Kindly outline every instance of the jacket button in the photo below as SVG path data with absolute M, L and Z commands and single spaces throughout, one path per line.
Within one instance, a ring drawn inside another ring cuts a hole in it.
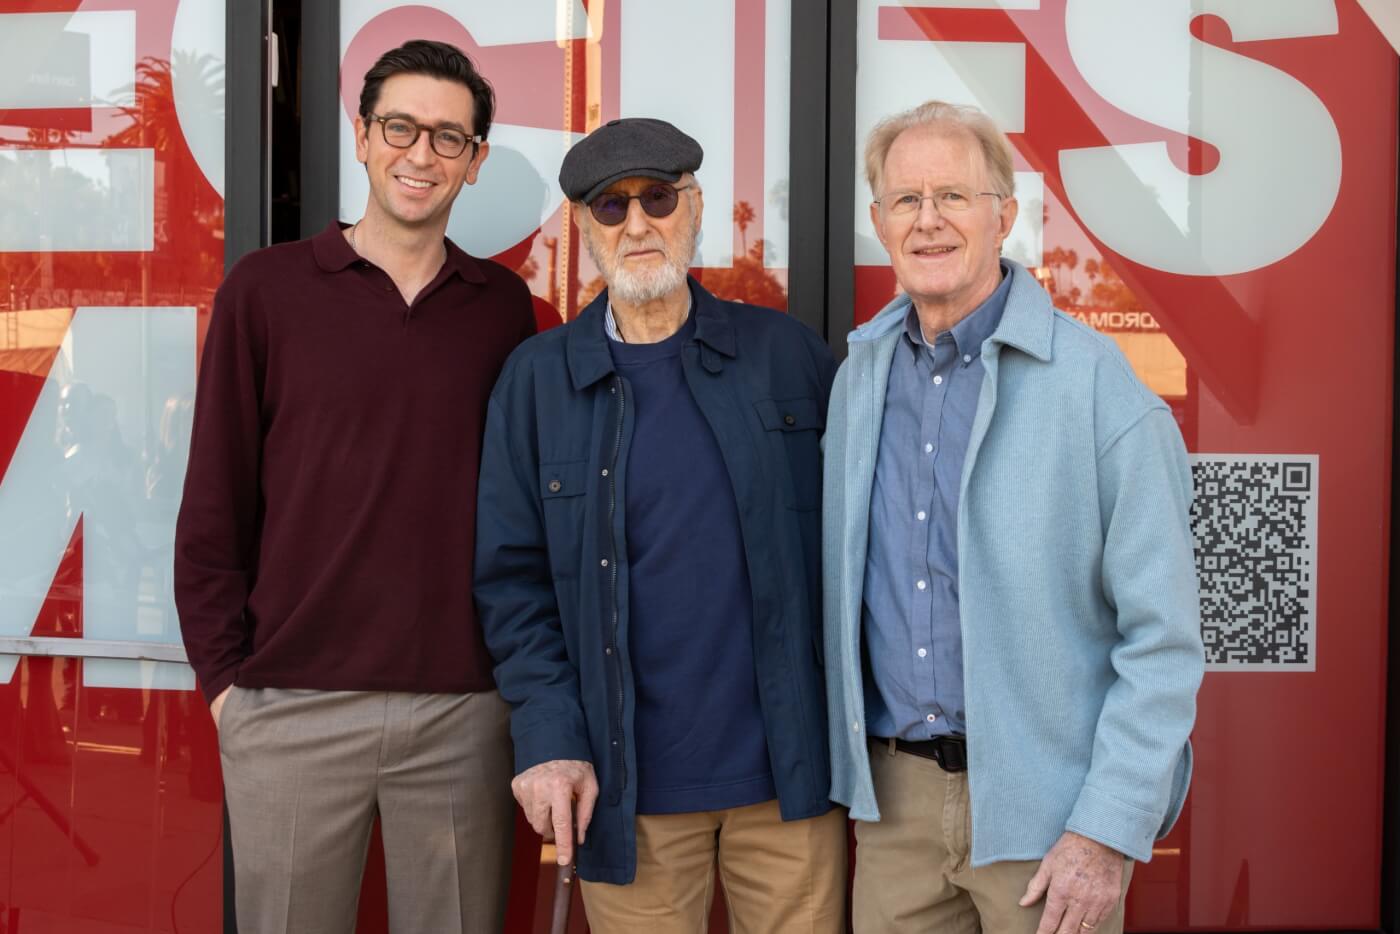
M 607 559 L 602 559 L 601 562 L 601 566 L 605 568 L 607 567 L 609 563 Z
M 605 655 L 610 656 L 614 653 L 610 646 L 605 648 Z
M 790 426 L 795 425 L 796 420 L 794 415 L 790 414 L 786 414 L 783 420 L 786 425 Z
M 548 487 L 549 491 L 553 493 L 558 493 L 562 488 L 562 483 L 558 480 L 553 480 L 549 482 Z

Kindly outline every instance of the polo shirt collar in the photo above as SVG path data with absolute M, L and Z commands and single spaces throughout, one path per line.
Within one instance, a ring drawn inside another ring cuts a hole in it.
M 338 272 L 348 268 L 361 259 L 342 234 L 350 225 L 333 220 L 323 231 L 312 238 L 313 253 L 319 267 L 326 272 Z M 445 267 L 458 274 L 464 281 L 475 283 L 485 283 L 487 278 L 478 261 L 456 246 L 450 239 L 444 238 L 446 249 Z

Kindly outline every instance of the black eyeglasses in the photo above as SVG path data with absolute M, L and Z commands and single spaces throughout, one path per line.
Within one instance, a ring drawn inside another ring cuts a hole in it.
M 370 114 L 370 119 L 380 124 L 385 143 L 396 148 L 407 149 L 415 145 L 423 131 L 429 134 L 430 146 L 435 153 L 443 158 L 454 159 L 462 155 L 468 143 L 472 143 L 474 155 L 481 137 L 471 136 L 454 127 L 434 127 L 422 125 L 403 117 Z
M 589 203 L 590 212 L 599 223 L 608 226 L 615 226 L 625 221 L 632 200 L 637 200 L 646 214 L 653 218 L 664 218 L 673 213 L 677 206 L 680 192 L 689 189 L 690 185 L 677 187 L 668 184 L 661 183 L 648 186 L 637 195 L 627 195 L 620 193 L 604 193 Z

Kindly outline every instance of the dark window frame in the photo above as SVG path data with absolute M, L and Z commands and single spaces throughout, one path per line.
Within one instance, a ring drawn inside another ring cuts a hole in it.
M 1392 474 L 1389 517 L 1390 523 L 1389 551 L 1388 626 L 1385 745 L 1383 776 L 1383 834 L 1382 839 L 1380 929 L 1385 934 L 1400 934 L 1400 609 L 1397 605 L 1397 583 L 1400 579 L 1400 505 L 1395 492 L 1400 489 L 1400 451 L 1395 447 L 1400 435 L 1400 383 L 1392 380 Z M 1397 171 L 1397 243 L 1396 266 L 1392 270 L 1397 292 L 1391 318 L 1400 310 L 1400 207 L 1400 171 Z M 1400 372 L 1400 327 L 1395 334 L 1393 376 Z
M 265 130 L 267 117 L 266 44 L 268 13 L 267 4 L 227 1 L 226 8 L 226 62 L 258 63 L 258 67 L 228 67 L 225 72 L 225 207 L 224 216 L 225 270 L 229 269 L 245 254 L 265 245 L 268 219 L 266 140 Z
M 313 236 L 339 217 L 340 160 L 339 120 L 341 105 L 339 85 L 340 71 L 340 0 L 302 0 L 301 99 L 302 116 L 299 163 L 301 202 L 301 234 L 303 238 Z
M 828 93 L 826 217 L 826 267 L 824 280 L 826 307 L 826 339 L 839 360 L 846 356 L 846 336 L 854 326 L 854 219 L 852 212 L 857 181 L 855 159 L 856 40 L 857 20 L 855 0 L 830 0 L 825 28 L 829 39 L 826 85 Z M 1390 501 L 1390 553 L 1385 740 L 1383 782 L 1383 825 L 1379 916 L 1381 925 L 1373 931 L 1332 931 L 1328 934 L 1400 934 L 1400 605 L 1400 497 L 1400 450 L 1395 445 L 1400 436 L 1400 380 L 1393 383 L 1392 478 Z M 1396 295 L 1394 312 L 1400 312 L 1400 171 L 1397 159 L 1397 216 Z M 1396 328 L 1393 373 L 1400 374 L 1400 328 Z M 794 145 L 802 138 L 797 135 L 797 105 L 794 101 Z M 797 53 L 794 45 L 794 87 L 797 81 Z M 793 191 L 798 193 L 797 172 L 793 172 Z M 1311 934 L 1291 930 L 1288 934 Z M 798 277 L 795 260 L 793 278 Z M 798 17 L 794 17 L 794 36 Z
M 829 294 L 825 271 L 828 267 L 826 191 L 828 174 L 828 77 L 830 0 L 813 0 L 800 6 L 795 1 L 791 29 L 789 195 L 789 230 L 788 311 L 830 342 L 828 323 Z

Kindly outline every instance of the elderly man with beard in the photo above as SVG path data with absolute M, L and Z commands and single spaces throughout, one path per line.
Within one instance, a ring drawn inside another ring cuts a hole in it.
M 536 830 L 556 843 L 560 865 L 576 859 L 590 925 L 596 932 L 703 930 L 718 865 L 735 931 L 833 931 L 844 929 L 846 815 L 831 807 L 820 645 L 819 569 L 821 437 L 834 363 L 824 343 L 802 324 L 776 311 L 719 300 L 687 276 L 702 216 L 699 144 L 663 120 L 612 120 L 575 146 L 561 165 L 560 186 L 575 204 L 582 238 L 608 286 L 574 321 L 527 341 L 509 358 L 489 405 L 479 498 L 476 597 L 501 694 L 512 706 L 516 797 Z

